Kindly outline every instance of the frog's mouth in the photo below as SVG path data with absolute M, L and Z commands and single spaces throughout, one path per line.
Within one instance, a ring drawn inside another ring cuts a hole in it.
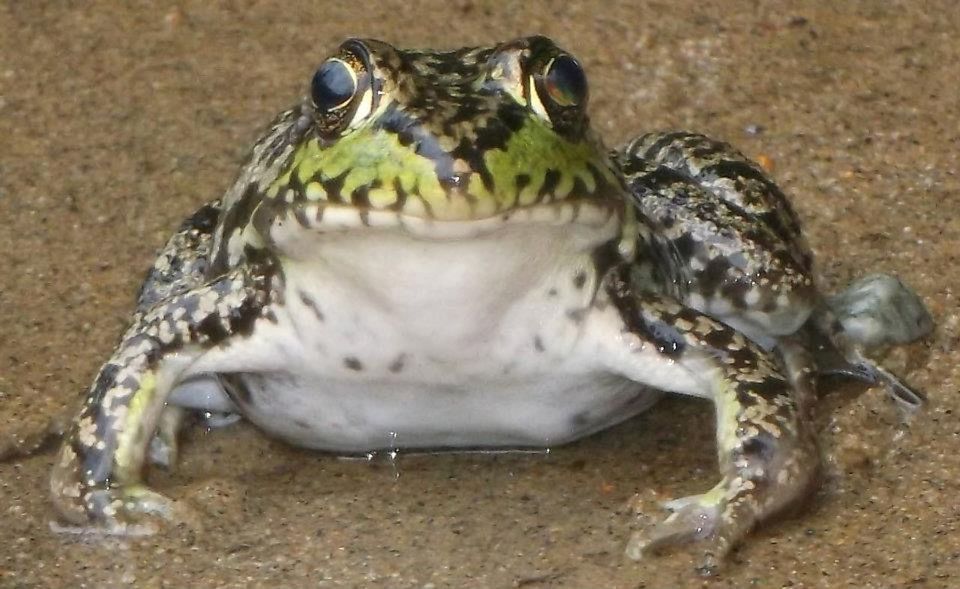
M 477 217 L 466 215 L 456 218 L 437 217 L 420 211 L 378 209 L 348 204 L 306 202 L 292 205 L 272 213 L 262 210 L 255 214 L 254 223 L 262 235 L 269 235 L 272 241 L 281 241 L 305 229 L 323 233 L 331 233 L 379 229 L 397 230 L 425 239 L 464 239 L 488 234 L 512 225 L 565 226 L 571 225 L 586 229 L 595 229 L 598 233 L 612 235 L 623 225 L 627 211 L 624 201 L 617 199 L 601 199 L 593 195 L 585 198 L 569 197 L 560 201 L 513 207 L 495 214 Z

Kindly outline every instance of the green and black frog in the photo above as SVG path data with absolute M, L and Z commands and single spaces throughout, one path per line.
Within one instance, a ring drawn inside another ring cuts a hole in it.
M 879 278 L 852 301 L 830 305 L 813 281 L 811 254 L 789 202 L 761 169 L 727 144 L 684 132 L 647 134 L 611 152 L 588 124 L 588 83 L 578 59 L 539 35 L 494 45 L 438 52 L 400 49 L 376 40 L 348 40 L 315 70 L 307 97 L 278 116 L 258 141 L 226 195 L 199 208 L 166 243 L 142 286 L 131 325 L 96 378 L 57 458 L 50 485 L 58 512 L 73 525 L 129 534 L 175 506 L 143 483 L 145 464 L 175 460 L 177 431 L 187 409 L 242 415 L 265 432 L 296 445 L 343 454 L 387 449 L 526 448 L 560 445 L 629 419 L 669 392 L 706 398 L 715 406 L 720 480 L 705 493 L 668 502 L 669 518 L 627 547 L 634 556 L 674 543 L 701 540 L 711 567 L 758 523 L 802 498 L 816 483 L 820 462 L 811 414 L 818 357 L 828 347 L 843 361 L 831 367 L 884 385 L 907 404 L 917 401 L 911 390 L 860 354 L 864 324 L 873 341 L 906 341 L 922 335 L 931 324 L 921 303 L 896 280 Z

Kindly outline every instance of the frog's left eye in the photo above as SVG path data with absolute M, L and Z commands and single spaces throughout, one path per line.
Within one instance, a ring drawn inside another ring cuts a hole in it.
M 575 59 L 568 55 L 560 55 L 551 60 L 544 69 L 544 73 L 542 77 L 542 84 L 548 98 L 558 106 L 563 107 L 579 106 L 587 101 L 587 82 L 583 69 Z
M 576 59 L 565 53 L 553 53 L 555 54 L 533 59 L 532 68 L 527 85 L 528 102 L 532 110 L 550 123 L 557 131 L 565 134 L 574 135 L 583 128 L 588 96 L 588 85 L 584 71 Z

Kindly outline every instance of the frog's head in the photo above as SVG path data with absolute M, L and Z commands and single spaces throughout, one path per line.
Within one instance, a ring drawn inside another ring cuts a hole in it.
M 400 50 L 380 41 L 350 39 L 318 67 L 295 126 L 300 130 L 289 158 L 265 192 L 276 203 L 298 204 L 337 219 L 336 225 L 381 225 L 394 222 L 437 225 L 482 221 L 488 224 L 520 216 L 601 222 L 623 214 L 622 185 L 604 147 L 590 130 L 587 113 L 588 86 L 580 62 L 545 37 L 528 37 L 494 46 L 442 52 Z

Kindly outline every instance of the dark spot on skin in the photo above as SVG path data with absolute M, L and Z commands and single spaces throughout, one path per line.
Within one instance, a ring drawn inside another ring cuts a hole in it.
M 789 396 L 789 386 L 786 381 L 776 376 L 768 376 L 759 382 L 741 383 L 737 385 L 736 392 L 737 402 L 744 408 L 756 405 L 763 401 L 770 401 L 785 396 Z M 787 413 L 793 412 L 794 404 L 790 403 L 791 404 L 782 406 Z
M 695 256 L 697 249 L 697 243 L 691 234 L 686 233 L 673 241 L 673 247 L 678 254 L 681 260 L 686 263 Z
M 538 334 L 534 339 L 534 347 L 537 352 L 544 352 L 545 348 L 541 338 Z
M 325 316 L 314 299 L 302 291 L 297 291 L 301 302 L 313 312 L 319 321 L 323 322 L 325 320 Z
M 262 197 L 259 193 L 256 183 L 252 183 L 247 186 L 239 200 L 229 209 L 225 211 L 221 222 L 224 228 L 223 235 L 228 237 L 236 229 L 246 226 L 249 222 L 257 204 L 261 202 Z M 223 247 L 217 254 L 212 265 L 212 272 L 217 273 L 224 272 L 228 268 L 227 257 L 228 248 Z
M 606 275 L 610 269 L 624 261 L 620 254 L 619 250 L 618 239 L 613 239 L 598 248 L 591 254 L 596 276 L 601 277 Z
M 103 397 L 108 390 L 114 385 L 117 374 L 120 370 L 120 366 L 116 364 L 108 363 L 101 370 L 92 388 L 92 392 L 86 401 L 86 406 L 99 406 L 102 402 Z
M 515 189 L 518 195 L 526 186 L 530 185 L 531 178 L 529 174 L 518 174 L 515 178 Z
M 733 339 L 733 331 L 727 328 L 718 325 L 701 336 L 701 341 L 710 347 L 720 351 L 733 351 L 729 349 Z
M 765 432 L 753 437 L 749 438 L 743 441 L 741 451 L 742 455 L 759 461 L 763 464 L 769 464 L 776 454 L 777 448 L 777 444 L 776 439 L 769 434 Z
M 275 312 L 271 309 L 267 309 L 263 314 L 266 319 L 271 323 L 276 324 L 278 323 L 278 318 Z
M 392 373 L 400 373 L 403 369 L 405 365 L 406 358 L 406 354 L 401 354 L 389 365 L 388 370 Z
M 546 294 L 550 297 L 556 297 L 559 291 L 555 288 L 550 288 Z
M 360 360 L 353 356 L 344 358 L 344 363 L 345 367 L 351 370 L 356 371 L 363 371 L 363 365 Z
M 559 182 L 561 175 L 558 170 L 552 169 L 548 169 L 544 177 L 544 181 L 539 191 L 540 201 L 546 195 L 552 195 Z
M 300 226 L 305 228 L 310 227 L 311 221 L 308 216 L 304 208 L 296 208 L 294 211 L 294 215 L 295 219 Z
M 635 293 L 630 284 L 630 268 L 622 267 L 609 277 L 607 288 L 613 302 L 624 322 L 627 330 L 639 336 L 644 340 L 653 343 L 662 354 L 672 357 L 680 356 L 687 346 L 683 336 L 673 325 L 677 318 L 689 314 L 688 320 L 696 321 L 698 315 L 683 311 L 678 315 L 671 315 L 659 308 L 659 297 Z
M 576 414 L 571 418 L 571 423 L 574 428 L 581 429 L 587 426 L 590 422 L 589 413 L 584 411 Z
M 577 324 L 582 323 L 586 314 L 587 310 L 583 308 L 578 309 L 570 309 L 566 311 L 567 317 Z
M 211 313 L 190 327 L 194 338 L 205 337 L 214 342 L 219 341 L 229 336 L 229 332 L 224 326 L 219 315 Z
M 583 270 L 579 270 L 575 275 L 573 279 L 573 283 L 576 289 L 581 289 L 585 285 L 587 277 L 585 272 Z
M 727 278 L 730 268 L 730 264 L 725 256 L 720 256 L 710 259 L 705 268 L 699 275 L 700 289 L 704 296 L 711 296 L 717 291 Z
M 312 429 L 310 425 L 306 422 L 302 420 L 294 419 L 296 420 L 293 420 L 294 425 L 301 429 L 305 430 L 309 430 Z

